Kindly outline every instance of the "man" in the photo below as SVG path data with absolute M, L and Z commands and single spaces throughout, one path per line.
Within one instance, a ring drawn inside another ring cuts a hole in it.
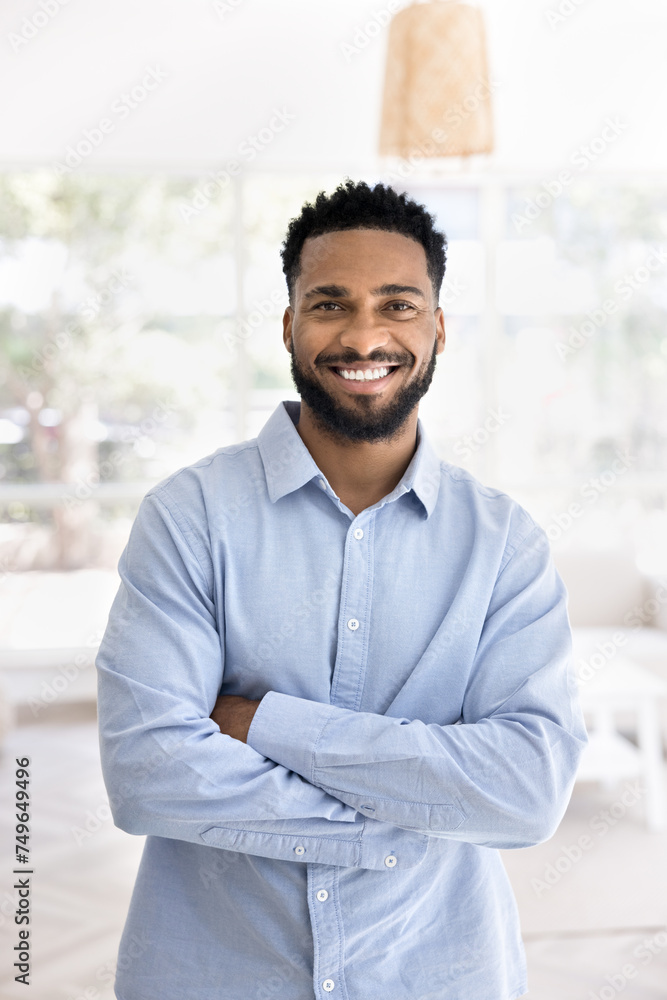
M 332 995 L 350 1000 L 512 1000 L 526 993 L 525 964 L 514 900 L 497 849 L 534 845 L 552 836 L 564 812 L 586 736 L 571 674 L 571 647 L 564 586 L 553 568 L 544 532 L 516 502 L 436 457 L 417 413 L 445 341 L 443 313 L 438 304 L 447 244 L 426 209 L 388 187 L 347 181 L 328 197 L 323 192 L 290 223 L 282 254 L 290 299 L 282 332 L 300 402 L 281 402 L 256 439 L 220 449 L 151 489 L 143 501 L 119 566 L 122 581 L 97 660 L 102 761 L 115 823 L 130 833 L 148 835 L 120 950 L 116 987 L 118 1000 L 304 1000 Z

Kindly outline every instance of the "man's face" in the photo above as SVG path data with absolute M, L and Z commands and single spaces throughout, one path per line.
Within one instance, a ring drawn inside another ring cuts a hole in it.
M 313 236 L 305 241 L 301 256 L 301 272 L 295 283 L 293 306 L 287 307 L 283 321 L 283 340 L 291 356 L 291 371 L 295 387 L 322 429 L 335 438 L 371 442 L 390 439 L 397 434 L 431 384 L 437 356 L 445 347 L 444 317 L 433 296 L 424 249 L 420 243 L 395 232 L 358 229 Z M 344 377 L 358 371 L 375 372 L 384 366 L 390 367 L 387 375 L 372 380 Z

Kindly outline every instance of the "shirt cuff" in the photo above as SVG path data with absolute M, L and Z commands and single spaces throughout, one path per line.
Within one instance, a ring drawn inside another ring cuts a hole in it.
M 321 734 L 327 723 L 341 711 L 338 707 L 276 692 L 269 691 L 261 700 L 248 731 L 246 741 L 249 746 L 265 757 L 299 774 L 312 783 L 315 764 L 315 749 Z
M 270 691 L 262 698 L 248 731 L 247 742 L 250 747 L 269 759 L 297 773 L 314 785 L 316 750 L 326 725 L 337 717 L 349 714 L 349 710 L 336 706 Z M 359 860 L 353 863 L 360 867 L 379 871 L 411 869 L 422 863 L 427 853 L 429 837 L 423 834 L 365 816 L 363 830 L 359 846 Z M 313 855 L 303 860 L 319 860 L 318 856 Z M 326 789 L 332 795 L 337 796 L 336 790 Z M 350 865 L 350 861 L 344 860 L 338 863 Z

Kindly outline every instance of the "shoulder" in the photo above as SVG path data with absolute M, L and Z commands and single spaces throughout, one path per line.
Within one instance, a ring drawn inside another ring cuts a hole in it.
M 263 469 L 256 438 L 236 444 L 223 447 L 191 464 L 177 470 L 150 488 L 144 498 L 143 504 L 155 504 L 166 511 L 184 534 L 208 538 L 208 523 L 213 512 L 219 514 L 234 504 L 250 485 L 264 483 Z
M 441 471 L 442 509 L 448 513 L 448 518 L 469 524 L 476 535 L 503 542 L 506 558 L 510 557 L 527 539 L 544 534 L 542 529 L 527 510 L 506 492 L 484 484 L 465 469 L 441 460 Z
M 198 494 L 203 494 L 212 489 L 223 488 L 231 482 L 240 481 L 246 478 L 260 459 L 256 439 L 237 444 L 223 447 L 191 464 L 175 471 L 156 484 L 148 491 L 147 496 L 154 495 L 163 501 L 166 506 L 183 500 L 190 501 Z

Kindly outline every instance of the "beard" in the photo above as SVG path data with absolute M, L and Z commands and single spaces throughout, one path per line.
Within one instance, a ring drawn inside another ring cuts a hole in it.
M 355 394 L 348 406 L 327 390 L 317 377 L 313 375 L 298 361 L 293 341 L 290 361 L 292 378 L 297 391 L 311 411 L 320 429 L 338 442 L 377 442 L 383 440 L 389 441 L 397 435 L 431 384 L 437 361 L 437 337 L 430 358 L 426 360 L 419 371 L 406 383 L 396 390 L 390 402 L 384 404 L 379 397 L 373 394 Z M 347 357 L 336 362 L 338 367 L 361 359 Z M 400 369 L 396 369 L 396 377 L 400 378 Z

